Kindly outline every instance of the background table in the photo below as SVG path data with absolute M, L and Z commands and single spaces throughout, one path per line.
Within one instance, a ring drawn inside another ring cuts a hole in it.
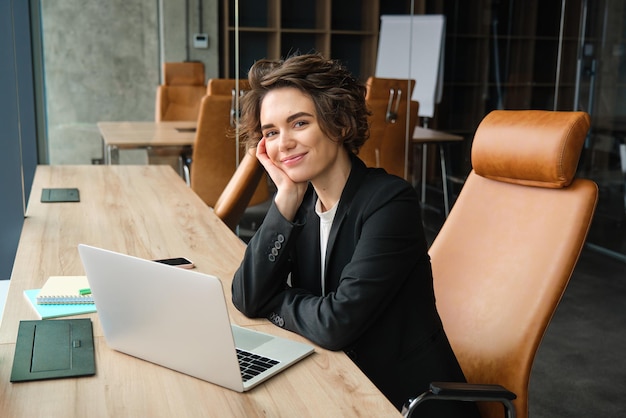
M 105 164 L 119 164 L 119 149 L 158 148 L 162 150 L 173 149 L 177 151 L 193 145 L 195 137 L 196 122 L 167 121 L 163 122 L 98 122 L 97 125 L 100 131 L 103 142 Z
M 447 182 L 448 177 L 447 173 L 445 153 L 445 144 L 452 142 L 462 141 L 464 138 L 461 136 L 418 126 L 416 126 L 413 134 L 412 141 L 414 145 L 422 145 L 421 182 L 421 200 L 422 204 L 426 204 L 426 179 L 427 157 L 427 152 L 428 144 L 434 144 L 439 146 L 441 172 L 442 178 L 442 184 L 444 204 L 444 210 L 446 217 L 449 213 L 449 200 Z
M 184 256 L 194 261 L 197 271 L 215 275 L 222 280 L 232 321 L 237 324 L 305 342 L 299 335 L 277 328 L 266 320 L 246 318 L 232 306 L 230 287 L 233 274 L 243 256 L 245 246 L 184 183 L 169 166 L 96 166 L 38 166 L 13 270 L 5 312 L 0 331 L 0 414 L 7 417 L 28 416 L 64 417 L 81 416 L 100 417 L 175 416 L 266 417 L 399 416 L 398 412 L 343 352 L 333 352 L 317 347 L 315 353 L 251 391 L 241 394 L 115 351 L 107 346 L 96 314 L 82 315 L 93 319 L 97 372 L 96 376 L 11 384 L 9 380 L 19 320 L 38 319 L 23 295 L 25 289 L 40 288 L 49 275 L 77 275 L 85 274 L 76 248 L 80 242 L 145 258 Z M 42 187 L 79 187 L 81 196 L 80 203 L 39 203 Z

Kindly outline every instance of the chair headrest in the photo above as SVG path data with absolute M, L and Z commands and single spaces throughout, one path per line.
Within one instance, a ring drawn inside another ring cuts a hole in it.
M 590 126 L 590 119 L 588 114 L 584 112 L 529 110 L 497 110 L 488 114 L 479 125 L 474 138 L 471 155 L 473 168 L 476 174 L 491 179 L 509 183 L 550 188 L 560 188 L 568 186 L 572 181 L 576 171 L 583 144 Z

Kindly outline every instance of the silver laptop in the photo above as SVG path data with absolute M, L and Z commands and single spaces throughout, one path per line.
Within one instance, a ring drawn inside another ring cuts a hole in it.
M 107 344 L 114 349 L 131 355 L 239 392 L 247 391 L 315 351 L 310 345 L 231 325 L 221 281 L 212 276 L 81 244 L 78 248 L 94 299 Z M 242 360 L 246 353 L 253 353 L 252 360 Z

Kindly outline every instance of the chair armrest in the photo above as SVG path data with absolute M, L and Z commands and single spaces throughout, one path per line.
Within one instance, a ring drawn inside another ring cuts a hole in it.
M 410 417 L 414 409 L 421 403 L 427 400 L 447 400 L 470 401 L 478 401 L 499 402 L 503 404 L 507 418 L 516 418 L 516 413 L 515 408 L 511 401 L 517 397 L 514 393 L 499 385 L 483 384 L 476 384 L 456 382 L 431 382 L 429 391 L 425 392 L 414 399 L 410 399 L 404 406 L 402 410 L 403 417 Z
M 512 392 L 500 385 L 490 384 L 477 384 L 453 382 L 432 382 L 429 389 L 436 395 L 452 396 L 456 397 L 477 398 L 474 400 L 481 400 L 485 398 L 494 398 L 512 400 L 516 399 L 517 396 Z

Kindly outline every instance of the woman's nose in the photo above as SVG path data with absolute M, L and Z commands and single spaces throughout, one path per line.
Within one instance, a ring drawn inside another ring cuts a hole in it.
M 294 139 L 292 137 L 289 133 L 281 133 L 279 139 L 279 150 L 281 151 L 285 151 L 290 149 L 294 147 L 295 143 Z

